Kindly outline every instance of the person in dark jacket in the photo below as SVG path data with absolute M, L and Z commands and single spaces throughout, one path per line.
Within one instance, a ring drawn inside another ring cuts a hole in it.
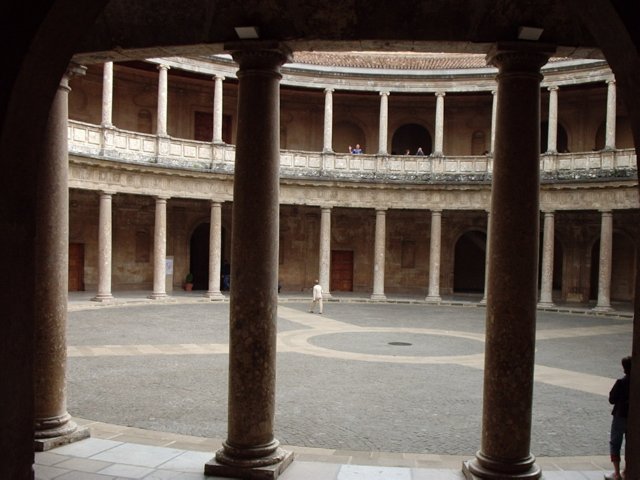
M 631 356 L 626 356 L 621 361 L 622 366 L 625 375 L 615 382 L 609 394 L 609 403 L 614 405 L 612 412 L 612 421 L 610 435 L 610 454 L 614 469 L 613 474 L 606 476 L 607 479 L 616 480 L 621 480 L 625 475 L 620 473 L 621 453 L 621 449 L 623 440 L 626 435 L 629 404 L 630 379 L 631 365 Z

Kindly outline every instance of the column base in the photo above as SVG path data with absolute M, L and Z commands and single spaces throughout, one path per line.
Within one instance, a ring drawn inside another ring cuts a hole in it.
M 537 308 L 551 308 L 557 306 L 552 302 L 539 302 L 538 301 Z
M 488 298 L 484 297 L 479 301 L 479 305 L 486 305 L 487 303 L 487 299 Z
M 430 295 L 426 297 L 425 300 L 427 303 L 439 303 L 443 300 L 442 299 L 438 294 L 438 296 L 432 295 Z
M 383 301 L 387 299 L 386 295 L 384 294 L 377 294 L 375 293 L 371 295 L 370 299 L 376 301 Z
M 219 292 L 206 292 L 204 296 L 208 298 L 212 301 L 220 301 L 224 300 L 224 296 L 221 292 L 217 291 Z
M 595 312 L 611 312 L 615 310 L 610 306 L 597 306 L 592 309 Z
M 38 438 L 34 439 L 34 450 L 37 452 L 44 452 L 58 447 L 76 442 L 90 437 L 90 432 L 88 427 L 79 427 L 73 422 L 68 422 L 74 425 L 69 427 L 74 429 L 70 432 L 56 436 L 45 438 Z
M 249 480 L 274 480 L 279 477 L 294 459 L 294 453 L 277 448 L 275 452 L 268 458 L 256 459 L 253 461 L 260 462 L 269 462 L 271 458 L 275 462 L 271 464 L 251 466 L 252 460 L 239 460 L 237 465 L 233 464 L 220 463 L 218 460 L 219 456 L 224 456 L 224 449 L 219 450 L 215 457 L 205 464 L 204 469 L 204 474 L 220 477 L 231 478 L 239 478 Z
M 149 299 L 163 299 L 168 298 L 168 295 L 165 293 L 155 293 L 155 292 L 148 296 Z
M 482 480 L 486 479 L 493 480 L 516 479 L 521 480 L 536 480 L 541 478 L 542 474 L 541 470 L 535 462 L 535 458 L 532 454 L 528 458 L 510 463 L 502 461 L 491 459 L 478 452 L 476 458 L 463 462 L 462 471 L 467 480 Z
M 102 302 L 107 302 L 113 300 L 114 298 L 112 294 L 97 294 L 95 297 L 91 298 L 91 301 Z

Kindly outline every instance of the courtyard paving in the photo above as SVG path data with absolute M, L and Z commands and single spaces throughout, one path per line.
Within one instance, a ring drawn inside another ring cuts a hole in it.
M 405 299 L 387 303 L 374 303 L 351 298 L 325 303 L 324 315 L 309 314 L 306 296 L 284 295 L 278 311 L 277 405 L 275 434 L 281 443 L 296 451 L 299 466 L 321 464 L 335 472 L 319 478 L 350 478 L 340 465 L 443 469 L 444 478 L 458 478 L 461 460 L 472 458 L 480 446 L 485 309 L 473 301 L 451 301 L 439 306 Z M 219 447 L 227 427 L 228 302 L 211 302 L 197 295 L 175 297 L 164 301 L 147 300 L 141 295 L 127 295 L 107 305 L 92 303 L 83 295 L 71 296 L 68 326 L 68 410 L 79 422 L 91 426 L 93 441 L 135 442 L 162 448 L 181 448 L 209 455 Z M 621 375 L 620 358 L 631 351 L 632 321 L 627 310 L 607 316 L 571 309 L 538 312 L 533 424 L 531 451 L 545 471 L 582 471 L 580 478 L 601 478 L 608 465 L 608 433 L 611 411 L 606 397 L 615 379 Z

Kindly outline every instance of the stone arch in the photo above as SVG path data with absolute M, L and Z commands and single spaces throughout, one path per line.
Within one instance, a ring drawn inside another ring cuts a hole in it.
M 485 285 L 485 261 L 487 241 L 487 236 L 485 232 L 480 230 L 474 229 L 465 232 L 459 236 L 455 243 L 454 252 L 454 270 L 453 289 L 454 293 L 483 293 Z
M 391 153 L 400 155 L 404 154 L 406 150 L 410 150 L 410 154 L 414 154 L 420 146 L 426 156 L 432 152 L 432 138 L 427 128 L 420 124 L 414 123 L 406 123 L 397 128 L 393 134 L 391 145 Z

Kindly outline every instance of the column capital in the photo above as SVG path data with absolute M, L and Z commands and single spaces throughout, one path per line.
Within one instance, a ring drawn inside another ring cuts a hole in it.
M 232 57 L 240 67 L 239 74 L 246 69 L 253 69 L 268 70 L 273 69 L 278 70 L 281 65 L 290 61 L 292 54 L 291 49 L 287 46 L 279 42 L 251 41 L 225 43 L 224 49 L 230 52 Z
M 606 80 L 605 79 L 605 83 L 607 83 L 609 85 L 615 85 L 616 81 L 615 78 L 610 78 Z
M 166 201 L 171 198 L 170 196 L 162 195 L 155 195 L 154 197 L 156 201 Z
M 163 70 L 168 71 L 171 67 L 169 65 L 163 64 L 158 64 L 156 68 L 159 70 Z
M 555 212 L 555 210 L 549 209 L 544 209 L 542 211 L 545 217 L 548 216 L 554 216 Z
M 384 214 L 389 209 L 386 207 L 376 207 L 375 210 L 377 214 Z
M 117 192 L 114 190 L 100 190 L 97 192 L 101 195 L 99 196 L 112 196 L 116 194 Z
M 330 210 L 328 211 L 332 210 L 333 206 L 320 205 L 319 208 L 323 211 Z
M 547 88 L 548 92 L 557 91 L 559 90 L 559 86 L 557 85 L 549 85 Z
M 544 44 L 532 44 L 520 42 L 497 42 L 490 49 L 486 57 L 487 63 L 500 69 L 499 75 L 504 72 L 529 72 L 541 76 L 540 71 L 541 67 L 545 65 L 550 57 L 556 50 L 555 46 Z
M 491 92 L 492 96 L 496 96 L 497 94 L 497 89 L 492 89 Z
M 210 199 L 210 205 L 212 206 L 219 205 L 221 206 L 223 202 L 222 200 L 214 199 Z
M 599 211 L 602 215 L 603 216 L 612 216 L 613 211 L 610 209 L 600 209 Z
M 436 91 L 434 93 L 436 97 L 442 97 L 446 96 L 446 91 L 440 90 Z
M 336 90 L 333 88 L 327 87 L 329 88 L 325 88 L 324 91 L 325 94 L 330 94 L 334 92 Z
M 390 91 L 386 90 L 381 90 L 380 92 L 379 90 L 379 95 L 382 96 L 388 96 L 390 95 Z
M 432 214 L 436 214 L 441 215 L 443 211 L 441 208 L 432 208 L 430 210 Z
M 227 78 L 225 76 L 216 74 L 217 75 L 212 76 L 212 79 L 215 80 L 223 81 Z

